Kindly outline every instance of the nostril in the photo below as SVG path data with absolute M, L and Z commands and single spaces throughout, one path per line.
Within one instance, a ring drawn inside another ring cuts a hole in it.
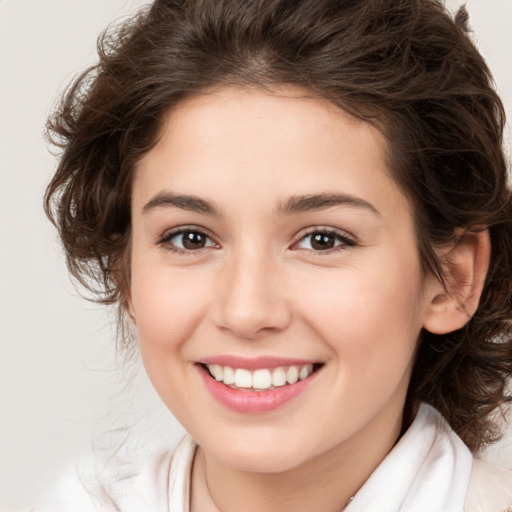
M 240 339 L 245 340 L 253 340 L 280 332 L 288 326 L 291 320 L 291 315 L 285 305 L 274 304 L 270 303 L 263 305 L 254 304 L 251 308 L 249 304 L 244 305 L 240 303 L 234 304 L 226 304 L 218 309 L 214 319 L 216 326 L 224 332 L 230 333 Z

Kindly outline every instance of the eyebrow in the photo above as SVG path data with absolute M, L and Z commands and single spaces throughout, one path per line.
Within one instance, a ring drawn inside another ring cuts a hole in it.
M 370 203 L 360 198 L 351 195 L 332 193 L 324 193 L 320 194 L 295 196 L 291 197 L 279 205 L 277 212 L 280 214 L 291 214 L 317 210 L 321 210 L 337 206 L 345 206 L 366 209 L 379 216 L 382 214 Z
M 167 192 L 163 192 L 158 194 L 147 203 L 142 209 L 143 213 L 146 213 L 157 208 L 164 207 L 175 207 L 183 210 L 215 216 L 219 216 L 219 211 L 211 202 L 196 196 L 175 194 Z
M 280 203 L 277 209 L 277 213 L 281 215 L 291 215 L 291 214 L 325 209 L 337 206 L 345 206 L 366 209 L 379 216 L 380 212 L 370 203 L 360 198 L 351 195 L 343 194 L 325 193 L 321 194 L 292 196 L 285 201 Z M 158 194 L 147 203 L 143 208 L 143 213 L 146 213 L 157 208 L 166 207 L 175 207 L 184 210 L 218 217 L 220 213 L 213 203 L 197 196 L 175 194 L 168 192 L 163 192 Z

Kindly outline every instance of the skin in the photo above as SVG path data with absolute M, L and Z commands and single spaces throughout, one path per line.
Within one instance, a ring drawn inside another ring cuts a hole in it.
M 447 312 L 438 282 L 423 274 L 415 242 L 413 222 L 408 201 L 390 177 L 385 158 L 386 144 L 382 134 L 366 123 L 356 120 L 328 103 L 291 88 L 272 93 L 257 90 L 223 89 L 185 100 L 167 115 L 159 142 L 137 165 L 132 202 L 131 286 L 127 296 L 130 314 L 137 327 L 142 357 L 150 379 L 165 403 L 199 444 L 193 474 L 192 509 L 198 511 L 339 511 L 379 464 L 397 441 L 418 336 L 422 327 Z M 254 358 L 262 355 L 311 360 L 323 365 L 304 392 L 275 410 L 263 413 L 242 413 L 229 410 L 212 397 L 199 374 L 196 363 L 204 358 L 226 354 Z M 282 211 L 293 197 L 327 194 L 350 196 L 349 202 L 299 211 Z M 183 227 L 206 234 L 206 247 L 191 250 L 181 249 L 182 237 L 172 231 Z M 161 200 L 171 194 L 199 198 L 216 208 L 215 215 L 189 203 L 178 205 Z M 327 230 L 337 245 L 329 250 L 312 249 L 310 233 Z

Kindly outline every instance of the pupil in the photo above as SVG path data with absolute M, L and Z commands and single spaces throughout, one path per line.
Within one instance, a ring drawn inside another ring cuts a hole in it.
M 206 242 L 205 238 L 202 234 L 195 232 L 188 232 L 183 234 L 183 246 L 187 249 L 196 249 L 204 247 Z
M 314 249 L 321 250 L 329 249 L 333 247 L 335 242 L 333 236 L 329 234 L 321 233 L 317 233 L 312 238 L 312 246 Z

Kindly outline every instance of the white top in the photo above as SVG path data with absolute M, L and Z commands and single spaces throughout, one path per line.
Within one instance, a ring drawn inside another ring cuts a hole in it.
M 512 472 L 491 466 L 477 459 L 473 461 L 472 454 L 437 411 L 423 403 L 411 426 L 362 487 L 348 506 L 345 512 L 512 512 Z M 120 465 L 109 462 L 87 464 L 64 476 L 57 488 L 54 497 L 33 512 L 156 512 L 189 512 L 191 469 L 197 444 L 187 435 L 172 454 L 166 452 L 141 463 L 133 462 Z

